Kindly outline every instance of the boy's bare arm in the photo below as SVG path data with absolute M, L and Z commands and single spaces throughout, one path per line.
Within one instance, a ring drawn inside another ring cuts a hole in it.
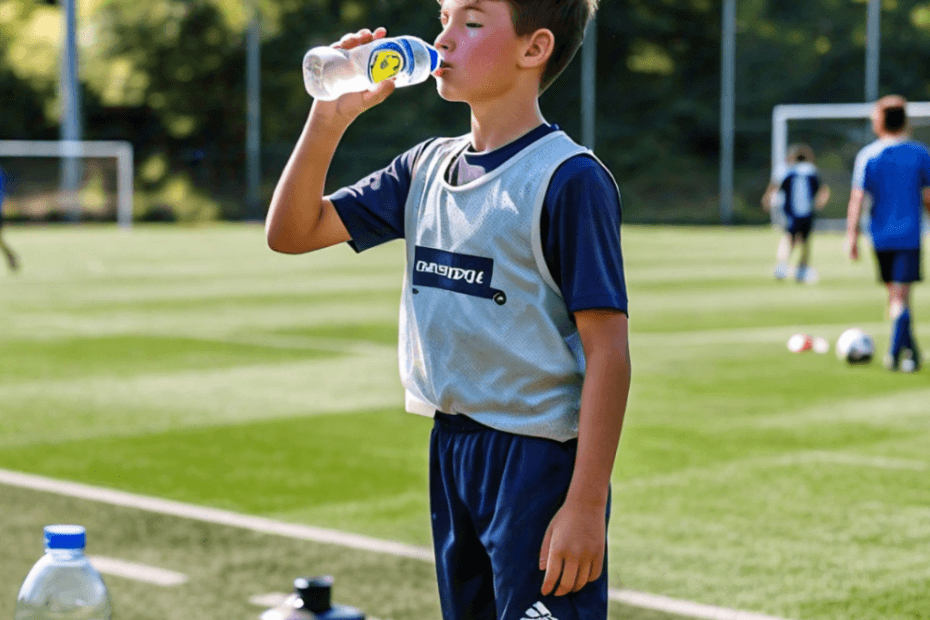
M 864 203 L 865 193 L 863 189 L 854 187 L 851 191 L 847 212 L 847 231 L 846 246 L 849 256 L 853 260 L 858 260 L 859 256 L 858 247 L 858 239 L 860 231 L 860 220 Z
M 621 432 L 630 385 L 631 369 L 628 342 L 628 322 L 625 314 L 614 310 L 587 310 L 574 313 L 586 356 L 587 368 L 582 394 L 577 452 L 573 475 L 565 502 L 553 519 L 546 533 L 540 553 L 540 570 L 546 571 L 542 589 L 544 596 L 554 591 L 557 596 L 580 590 L 584 585 L 598 578 L 603 570 L 605 531 L 605 518 L 610 480 Z
M 350 236 L 330 201 L 323 197 L 325 182 L 334 153 L 346 129 L 362 112 L 384 101 L 394 90 L 394 80 L 384 80 L 375 91 L 347 94 L 334 101 L 315 100 L 303 130 L 275 189 L 266 220 L 266 238 L 270 249 L 285 253 L 303 253 L 350 240 Z M 343 37 L 335 47 L 350 49 L 386 35 L 386 29 L 380 28 L 373 33 L 367 29 Z
M 823 184 L 818 191 L 815 196 L 815 200 L 816 206 L 818 210 L 822 210 L 826 205 L 829 201 L 831 195 L 831 191 L 829 186 Z
M 760 201 L 763 211 L 768 212 L 771 208 L 772 204 L 771 203 L 773 195 L 779 190 L 779 186 L 774 183 L 770 183 L 767 187 Z

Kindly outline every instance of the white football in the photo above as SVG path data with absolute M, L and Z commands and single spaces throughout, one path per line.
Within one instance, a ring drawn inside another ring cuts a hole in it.
M 815 352 L 819 354 L 823 354 L 828 353 L 830 346 L 828 341 L 824 338 L 819 336 L 813 338 L 812 347 Z
M 867 334 L 858 328 L 850 328 L 843 332 L 838 339 L 836 345 L 836 353 L 838 358 L 851 364 L 865 364 L 870 362 L 874 354 L 874 342 L 871 336 Z
M 794 353 L 798 353 L 812 349 L 812 338 L 808 335 L 799 333 L 791 336 L 787 343 L 788 350 Z

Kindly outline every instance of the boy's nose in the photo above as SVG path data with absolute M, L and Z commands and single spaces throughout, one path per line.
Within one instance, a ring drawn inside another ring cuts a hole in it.
M 447 53 L 452 51 L 453 47 L 451 40 L 444 34 L 446 33 L 442 33 L 434 40 L 434 45 L 437 49 Z

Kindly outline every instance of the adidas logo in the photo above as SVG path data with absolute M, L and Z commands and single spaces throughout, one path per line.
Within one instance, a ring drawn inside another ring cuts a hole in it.
M 545 605 L 541 602 L 536 602 L 535 604 L 524 612 L 524 617 L 520 620 L 559 620 L 554 617 Z

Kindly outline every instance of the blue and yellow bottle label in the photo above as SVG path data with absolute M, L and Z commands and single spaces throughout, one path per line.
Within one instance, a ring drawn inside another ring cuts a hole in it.
M 406 56 L 400 46 L 393 42 L 388 42 L 373 51 L 370 58 L 368 70 L 370 79 L 372 83 L 378 83 L 386 79 L 392 78 L 400 73 L 405 69 L 406 61 Z

